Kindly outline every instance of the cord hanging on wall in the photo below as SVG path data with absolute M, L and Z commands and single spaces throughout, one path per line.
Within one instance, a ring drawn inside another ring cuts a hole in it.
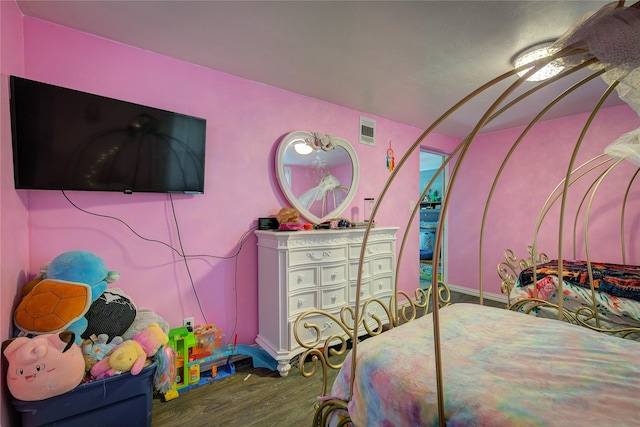
M 395 158 L 393 149 L 391 147 L 391 141 L 389 141 L 389 147 L 387 151 L 386 161 L 386 165 L 388 170 L 392 172 L 395 167 Z

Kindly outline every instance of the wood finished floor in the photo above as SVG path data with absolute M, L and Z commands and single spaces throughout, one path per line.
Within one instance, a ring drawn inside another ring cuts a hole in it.
M 250 358 L 236 362 L 236 374 L 180 393 L 178 398 L 165 402 L 157 398 L 153 400 L 152 427 L 180 426 L 189 427 L 246 427 L 250 426 L 273 427 L 300 427 L 311 426 L 317 397 L 321 392 L 322 383 L 319 375 L 309 378 L 302 377 L 296 365 L 292 367 L 288 376 L 282 377 L 277 373 L 264 368 L 253 368 Z M 466 302 L 477 303 L 479 298 L 452 292 L 452 302 Z M 485 304 L 501 307 L 506 305 L 485 299 Z M 329 388 L 338 372 L 332 371 L 329 378 Z
M 281 377 L 279 373 L 263 368 L 253 368 L 250 358 L 235 362 L 236 374 L 211 383 L 182 392 L 178 398 L 165 402 L 155 398 L 153 402 L 152 427 L 171 426 L 200 427 L 214 427 L 219 426 L 230 427 L 241 426 L 288 427 L 311 426 L 317 397 L 321 394 L 322 381 L 319 375 L 309 378 L 303 377 L 295 365 L 286 377 Z M 338 372 L 337 371 L 330 373 L 330 385 Z

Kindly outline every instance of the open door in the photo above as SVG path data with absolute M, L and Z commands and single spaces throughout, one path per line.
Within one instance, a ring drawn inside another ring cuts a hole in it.
M 444 171 L 437 176 L 420 205 L 420 287 L 426 290 L 431 284 L 433 275 L 438 274 L 438 280 L 446 281 L 446 222 L 443 231 L 442 241 L 440 247 L 441 253 L 437 267 L 433 265 L 433 250 L 438 226 L 440 222 L 445 220 L 440 214 L 440 209 L 446 187 L 446 175 Z M 422 193 L 446 158 L 445 154 L 421 147 L 420 156 L 420 195 Z

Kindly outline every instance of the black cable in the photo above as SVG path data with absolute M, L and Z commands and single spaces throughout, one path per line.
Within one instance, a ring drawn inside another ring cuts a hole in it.
M 209 324 L 203 310 L 201 304 L 193 279 L 188 263 L 187 259 L 182 242 L 181 235 L 174 204 L 173 201 L 172 196 L 169 192 L 169 198 L 173 216 L 176 228 L 176 232 L 182 255 L 182 258 L 185 265 L 186 271 L 188 275 L 192 289 L 198 305 L 199 310 L 203 318 L 205 324 Z
M 235 316 L 234 317 L 234 326 L 232 332 L 229 337 L 229 342 L 233 337 L 237 329 L 238 321 L 238 285 L 237 281 L 238 271 L 238 256 L 247 240 L 251 237 L 251 233 L 258 228 L 257 226 L 251 227 L 243 233 L 239 241 L 238 248 L 236 252 L 228 256 L 219 256 L 207 254 L 185 254 L 176 213 L 172 197 L 169 192 L 169 196 L 177 234 L 178 240 L 180 247 L 180 251 L 169 244 L 159 240 L 147 238 L 138 233 L 124 221 L 116 217 L 97 213 L 86 210 L 76 205 L 66 194 L 64 190 L 61 190 L 64 197 L 73 207 L 82 212 L 94 216 L 115 220 L 119 222 L 129 229 L 134 235 L 143 240 L 154 243 L 158 243 L 170 249 L 183 259 L 192 288 L 197 301 L 200 312 L 205 322 L 208 323 L 203 311 L 199 297 L 188 265 L 187 258 L 213 258 L 223 260 L 235 258 L 234 269 Z

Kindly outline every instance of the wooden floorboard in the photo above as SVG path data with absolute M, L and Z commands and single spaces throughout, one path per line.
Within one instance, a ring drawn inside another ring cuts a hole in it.
M 303 377 L 297 367 L 293 367 L 286 377 L 281 377 L 279 373 L 263 368 L 253 368 L 249 358 L 235 363 L 236 373 L 220 380 L 181 392 L 178 398 L 165 402 L 156 398 L 153 402 L 152 427 L 169 426 L 201 427 L 208 426 L 223 426 L 227 427 L 242 426 L 277 426 L 288 427 L 311 426 L 316 402 L 322 390 L 322 380 L 318 374 L 310 378 Z M 329 376 L 331 384 L 338 371 L 334 371 Z

